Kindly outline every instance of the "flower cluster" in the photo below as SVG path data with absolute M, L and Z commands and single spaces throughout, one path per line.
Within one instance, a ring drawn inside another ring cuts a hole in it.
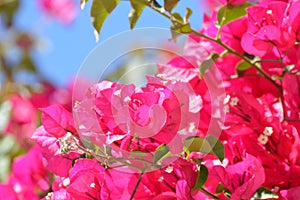
M 72 113 L 66 105 L 56 103 L 42 109 L 42 125 L 31 135 L 37 145 L 32 148 L 27 155 L 16 158 L 13 164 L 13 172 L 8 182 L 0 186 L 0 193 L 7 199 L 43 199 L 47 200 L 100 199 L 178 199 L 182 200 L 203 199 L 280 199 L 295 200 L 300 198 L 300 67 L 299 63 L 300 17 L 300 2 L 293 0 L 282 1 L 272 0 L 264 0 L 255 4 L 240 0 L 221 1 L 209 16 L 205 16 L 203 30 L 190 32 L 183 55 L 174 58 L 166 64 L 158 64 L 158 75 L 148 76 L 146 85 L 139 88 L 131 84 L 103 81 L 93 85 L 74 102 Z M 34 127 L 32 123 L 35 119 L 34 106 L 26 100 L 20 101 L 21 97 L 15 96 L 10 99 L 12 107 L 12 118 L 7 129 L 18 125 L 20 132 L 30 133 Z M 26 113 L 19 111 L 20 106 L 27 108 Z M 20 112 L 31 117 L 21 117 Z

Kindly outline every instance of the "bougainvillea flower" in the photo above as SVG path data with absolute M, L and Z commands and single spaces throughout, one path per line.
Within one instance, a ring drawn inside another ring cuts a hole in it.
M 72 0 L 39 0 L 39 5 L 42 11 L 54 18 L 65 24 L 67 24 L 73 21 L 76 16 L 77 12 L 76 3 Z
M 280 192 L 283 197 L 283 199 L 288 200 L 298 200 L 300 197 L 300 187 L 298 186 L 299 187 L 294 187 L 289 189 L 280 191 Z
M 68 131 L 74 133 L 76 133 L 76 131 L 72 114 L 63 107 L 61 105 L 55 104 L 43 109 L 42 110 L 42 122 L 44 127 L 46 131 L 58 138 L 65 135 Z
M 76 161 L 76 162 L 69 176 L 70 181 L 68 186 L 66 187 L 66 191 L 75 199 L 81 199 L 85 200 L 94 199 L 124 199 L 129 198 L 125 186 L 129 184 L 128 182 L 130 179 L 131 173 L 125 173 L 112 169 L 106 169 L 97 162 L 98 161 L 87 159 L 80 159 Z
M 182 143 L 174 138 L 181 136 L 176 134 L 181 130 L 186 129 L 181 137 L 188 137 L 184 134 L 197 134 L 198 115 L 202 107 L 202 100 L 200 96 L 195 94 L 188 83 L 182 82 L 172 83 L 172 81 L 164 81 L 158 78 L 148 77 L 148 84 L 142 88 L 137 88 L 132 85 L 127 85 L 108 82 L 104 81 L 91 87 L 90 92 L 86 97 L 93 101 L 86 105 L 87 101 L 83 102 L 79 102 L 75 108 L 75 112 L 79 120 L 84 120 L 79 122 L 79 131 L 84 127 L 96 127 L 90 123 L 95 120 L 95 116 L 91 114 L 89 121 L 87 116 L 83 119 L 82 114 L 92 113 L 91 108 L 96 116 L 97 122 L 100 124 L 101 130 L 92 129 L 100 135 L 106 135 L 106 144 L 119 143 L 121 140 L 120 147 L 129 150 L 136 150 L 143 147 L 142 151 L 148 151 L 163 143 L 167 144 L 173 141 L 177 141 L 177 145 L 171 145 L 177 148 L 172 150 L 179 152 L 182 147 Z
M 286 74 L 283 80 L 284 98 L 285 102 L 284 102 L 286 107 L 285 108 L 286 115 L 291 119 L 299 119 L 300 117 L 300 79 L 299 75 L 296 75 Z M 293 85 L 293 87 L 290 86 Z
M 45 167 L 50 171 L 60 176 L 67 176 L 68 172 L 72 166 L 72 160 L 80 156 L 80 155 L 77 151 L 77 146 L 78 140 L 76 137 L 77 130 L 76 132 L 72 114 L 61 106 L 57 105 L 53 105 L 43 109 L 42 118 L 43 126 L 39 127 L 35 132 L 32 137 L 40 147 L 40 149 L 46 159 L 45 163 Z
M 13 134 L 21 145 L 25 148 L 29 148 L 31 145 L 31 141 L 29 141 L 29 139 L 36 128 L 37 118 L 37 114 L 36 109 L 31 103 L 29 100 L 23 97 L 18 95 L 13 95 L 15 96 L 10 97 L 10 103 L 12 108 L 11 113 L 11 117 L 9 122 L 6 128 L 5 132 Z
M 271 1 L 260 5 L 252 6 L 247 9 L 248 15 L 248 29 L 242 38 L 241 44 L 243 48 L 247 53 L 258 56 L 263 56 L 268 53 L 274 50 L 278 55 L 283 54 L 293 46 L 296 40 L 296 32 L 293 31 L 289 17 L 295 15 L 299 15 L 299 9 L 297 12 L 294 8 L 290 14 L 289 7 L 288 3 L 280 1 Z
M 11 194 L 11 197 L 18 196 L 14 199 L 24 199 L 28 198 L 33 199 L 39 199 L 38 195 L 50 188 L 50 177 L 46 170 L 44 166 L 42 154 L 37 147 L 34 147 L 26 154 L 15 158 L 12 165 L 12 173 L 9 178 L 8 183 L 5 187 L 7 191 L 0 194 Z M 2 188 L 0 185 L 0 192 Z
M 213 169 L 216 175 L 220 180 L 224 186 L 224 187 L 228 189 L 232 192 L 231 199 L 235 200 L 242 199 L 247 199 L 251 198 L 257 189 L 264 183 L 265 177 L 264 170 L 260 161 L 254 157 L 249 154 L 244 161 L 239 162 L 235 164 L 226 166 L 225 168 L 221 166 L 217 166 L 213 167 Z

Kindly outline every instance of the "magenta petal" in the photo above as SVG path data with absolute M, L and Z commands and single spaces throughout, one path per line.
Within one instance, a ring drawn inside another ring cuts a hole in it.
M 73 133 L 77 132 L 76 131 L 74 127 L 74 123 L 72 114 L 60 105 L 52 105 L 50 106 L 42 109 L 42 122 L 44 126 L 45 130 L 54 135 L 54 136 L 58 138 L 63 136 L 69 131 Z
M 188 185 L 186 180 L 179 180 L 176 185 L 176 191 L 177 199 L 180 200 L 190 200 L 191 198 L 191 190 L 189 186 Z
M 285 190 L 283 190 L 280 192 L 282 196 L 289 200 L 299 200 L 300 198 L 300 186 L 292 188 Z
M 150 110 L 150 123 L 146 126 L 140 126 L 135 123 L 133 125 L 135 135 L 136 134 L 142 138 L 148 138 L 155 135 L 156 134 L 160 131 L 165 124 L 167 119 L 167 114 L 165 110 L 162 106 L 158 105 L 153 105 Z
M 14 190 L 8 185 L 6 185 L 0 184 L 0 189 L 1 199 L 10 200 L 17 200 L 18 198 Z
M 257 36 L 251 33 L 245 33 L 242 37 L 241 44 L 242 48 L 248 53 L 252 55 L 260 56 L 264 56 L 266 53 L 268 49 L 269 51 L 270 44 L 258 38 L 257 37 Z
M 60 149 L 57 138 L 55 137 L 51 134 L 46 131 L 43 126 L 40 126 L 35 132 L 32 137 L 37 143 L 37 144 L 41 146 L 43 150 L 48 151 L 49 151 L 54 155 L 59 154 Z

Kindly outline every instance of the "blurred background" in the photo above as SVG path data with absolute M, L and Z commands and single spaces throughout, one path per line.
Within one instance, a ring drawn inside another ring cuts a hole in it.
M 108 18 L 102 29 L 99 43 L 96 42 L 92 25 L 90 21 L 90 11 L 91 1 L 88 2 L 84 10 L 80 10 L 79 0 L 75 0 L 61 1 L 67 3 L 56 3 L 60 0 L 52 0 L 57 6 L 50 5 L 49 0 L 36 0 L 30 1 L 20 0 L 18 3 L 18 8 L 9 10 L 6 8 L 2 8 L 3 12 L 10 12 L 13 17 L 10 28 L 3 26 L 3 19 L 1 25 L 1 43 L 6 42 L 14 34 L 25 32 L 30 38 L 34 40 L 34 46 L 30 51 L 33 63 L 36 67 L 39 74 L 45 79 L 58 86 L 66 85 L 77 71 L 87 55 L 98 45 L 109 37 L 124 31 L 129 30 L 128 15 L 130 8 L 130 1 L 121 1 L 117 7 Z M 138 22 L 135 28 L 150 27 L 158 27 L 169 28 L 170 24 L 169 20 L 146 8 Z M 194 28 L 200 29 L 203 15 L 199 0 L 181 0 L 176 9 L 179 13 L 184 13 L 187 6 L 191 8 L 195 11 L 191 17 L 191 23 Z M 27 72 L 26 75 L 19 75 L 21 79 L 32 80 Z M 6 2 L 15 2 L 15 0 L 0 0 L 0 5 Z M 17 52 L 14 51 L 12 56 L 13 58 Z

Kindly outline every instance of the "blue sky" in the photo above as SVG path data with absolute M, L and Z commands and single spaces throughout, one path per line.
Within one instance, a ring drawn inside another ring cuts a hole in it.
M 118 33 L 129 30 L 129 26 L 127 17 L 130 10 L 130 5 L 129 1 L 121 1 L 118 6 L 109 17 L 103 26 L 99 42 L 97 43 L 94 38 L 93 29 L 90 20 L 89 12 L 91 4 L 91 0 L 83 11 L 79 10 L 79 4 L 78 7 L 78 15 L 74 22 L 68 25 L 63 25 L 57 22 L 42 16 L 37 7 L 37 0 L 32 1 L 22 1 L 21 9 L 18 15 L 18 26 L 30 31 L 39 38 L 39 51 L 35 55 L 35 59 L 42 75 L 57 85 L 65 85 L 74 76 L 87 55 L 98 45 L 101 45 L 102 42 L 107 39 Z M 142 15 L 136 26 L 137 28 L 150 27 L 158 27 L 169 28 L 170 22 L 162 16 L 147 8 Z M 194 12 L 191 18 L 191 23 L 193 28 L 200 29 L 202 22 L 202 14 L 198 0 L 181 0 L 176 11 L 184 14 L 186 6 L 192 8 Z

